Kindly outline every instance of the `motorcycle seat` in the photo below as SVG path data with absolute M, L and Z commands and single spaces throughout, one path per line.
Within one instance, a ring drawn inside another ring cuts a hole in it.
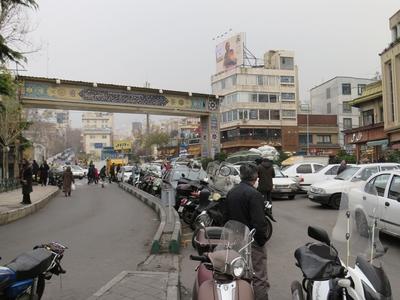
M 16 273 L 16 280 L 23 280 L 33 278 L 44 272 L 48 269 L 51 264 L 53 258 L 53 254 L 49 251 L 43 248 L 39 248 L 34 250 L 26 252 L 22 254 L 17 257 L 6 266 Z

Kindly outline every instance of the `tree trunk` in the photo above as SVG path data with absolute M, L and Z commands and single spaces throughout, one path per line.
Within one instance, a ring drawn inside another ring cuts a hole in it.
M 3 179 L 8 179 L 8 148 L 9 147 L 5 146 L 3 148 Z

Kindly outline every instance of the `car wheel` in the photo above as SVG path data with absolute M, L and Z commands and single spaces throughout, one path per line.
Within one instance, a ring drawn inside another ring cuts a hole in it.
M 335 194 L 331 196 L 330 202 L 330 206 L 336 209 L 339 209 L 340 208 L 341 198 L 341 194 L 339 193 L 337 194 Z
M 82 180 L 83 178 L 83 176 L 79 176 L 79 179 Z
M 267 241 L 271 238 L 273 230 L 273 227 L 271 222 L 267 217 L 266 219 L 267 223 L 266 230 L 266 241 Z
M 357 211 L 355 215 L 357 230 L 359 234 L 363 237 L 367 238 L 369 237 L 369 233 L 368 224 L 366 217 L 364 213 L 360 211 Z
M 295 195 L 289 195 L 288 198 L 289 200 L 293 200 L 295 197 Z

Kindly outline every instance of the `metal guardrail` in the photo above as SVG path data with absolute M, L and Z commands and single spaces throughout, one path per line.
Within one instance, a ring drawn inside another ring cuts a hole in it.
M 0 179 L 0 193 L 5 192 L 12 191 L 10 190 L 18 189 L 20 186 L 20 182 L 18 179 L 12 178 L 8 178 L 10 179 Z

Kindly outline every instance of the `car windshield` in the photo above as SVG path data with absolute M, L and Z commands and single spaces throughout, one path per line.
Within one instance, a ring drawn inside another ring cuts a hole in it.
M 286 176 L 282 173 L 282 172 L 277 165 L 274 165 L 274 170 L 276 179 L 277 178 L 281 178 Z
M 360 167 L 356 167 L 350 166 L 352 167 L 347 167 L 345 170 L 335 177 L 335 179 L 342 180 L 350 180 L 353 175 L 360 169 Z

